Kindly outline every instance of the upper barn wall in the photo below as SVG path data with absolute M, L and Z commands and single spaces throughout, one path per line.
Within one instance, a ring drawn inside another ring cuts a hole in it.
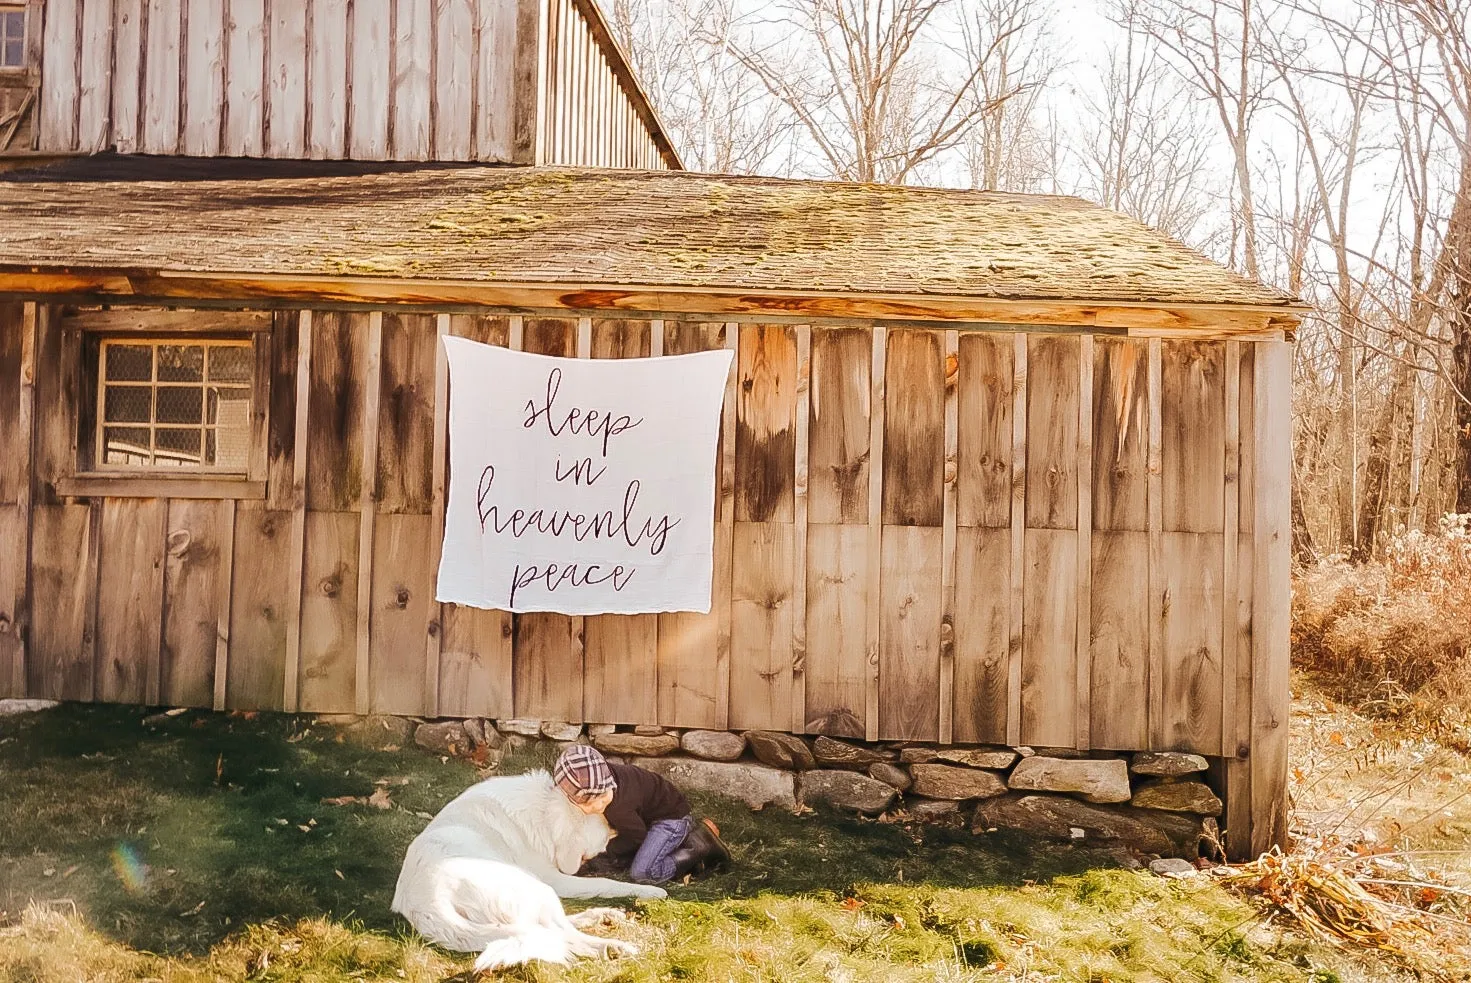
M 166 155 L 417 161 L 428 160 L 647 167 L 679 166 L 655 118 L 592 3 L 578 0 L 47 0 L 31 6 L 31 17 L 41 19 L 33 141 L 10 152 L 91 153 L 104 151 Z

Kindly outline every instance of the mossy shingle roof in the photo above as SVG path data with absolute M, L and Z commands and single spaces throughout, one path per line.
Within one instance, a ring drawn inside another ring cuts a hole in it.
M 1075 198 L 665 172 L 538 168 L 321 165 L 101 157 L 67 162 L 49 169 L 0 175 L 0 267 L 56 267 L 244 274 L 333 275 L 503 282 L 1054 300 L 1179 303 L 1295 308 L 1293 297 L 1247 279 L 1131 218 Z

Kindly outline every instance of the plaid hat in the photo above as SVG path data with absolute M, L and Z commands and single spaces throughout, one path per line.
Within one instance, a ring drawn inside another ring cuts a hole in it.
M 566 748 L 558 758 L 553 771 L 554 781 L 570 796 L 582 802 L 616 789 L 617 784 L 610 767 L 601 752 L 589 745 L 575 744 Z

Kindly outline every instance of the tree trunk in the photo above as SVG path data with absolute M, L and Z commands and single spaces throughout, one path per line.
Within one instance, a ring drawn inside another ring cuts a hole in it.
M 1402 361 L 1395 368 L 1394 379 L 1384 407 L 1369 434 L 1362 495 L 1357 520 L 1357 533 L 1349 559 L 1361 564 L 1372 558 L 1389 502 L 1391 473 L 1393 462 L 1394 437 L 1400 422 L 1404 402 L 1411 391 L 1412 376 L 1410 366 Z

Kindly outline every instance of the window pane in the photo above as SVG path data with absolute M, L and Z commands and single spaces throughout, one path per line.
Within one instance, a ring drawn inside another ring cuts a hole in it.
M 159 429 L 155 436 L 156 444 L 155 463 L 161 466 L 197 466 L 201 464 L 201 432 L 197 430 L 177 430 Z
M 158 377 L 160 381 L 203 382 L 204 350 L 203 346 L 161 345 L 158 349 Z
M 149 429 L 143 428 L 106 427 L 104 433 L 103 462 L 110 465 L 148 465 L 150 458 Z
M 248 434 L 242 430 L 214 429 L 206 431 L 206 445 L 205 464 L 222 469 L 244 471 L 248 468 Z
M 203 420 L 203 389 L 183 386 L 160 386 L 157 390 L 157 422 L 171 424 L 200 424 Z
M 152 377 L 152 348 L 148 346 L 120 345 L 109 345 L 106 350 L 106 378 L 111 381 L 149 381 Z
M 212 382 L 239 382 L 246 383 L 250 381 L 253 357 L 251 349 L 247 347 L 231 346 L 211 347 L 209 354 L 209 377 Z
M 135 386 L 109 386 L 106 391 L 104 417 L 105 422 L 150 423 L 151 419 L 153 389 L 149 387 Z
M 3 53 L 0 53 L 0 66 L 11 68 L 24 68 L 24 48 L 22 39 L 15 38 L 6 41 L 4 46 Z

